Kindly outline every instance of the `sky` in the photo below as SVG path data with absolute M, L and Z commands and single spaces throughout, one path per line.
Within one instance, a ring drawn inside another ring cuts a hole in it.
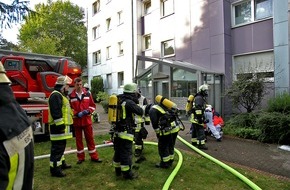
M 12 28 L 10 29 L 3 29 L 2 35 L 6 40 L 15 44 L 17 44 L 18 40 L 17 39 L 17 35 L 19 34 L 20 24 L 16 25 L 14 24 Z M 46 0 L 30 0 L 30 8 L 34 10 L 34 6 L 37 4 L 41 3 L 45 3 L 48 1 Z M 84 4 L 83 0 L 68 0 L 74 4 L 79 5 L 77 6 L 83 7 L 84 5 Z M 12 0 L 2 0 L 0 1 L 8 4 L 10 4 L 14 1 Z

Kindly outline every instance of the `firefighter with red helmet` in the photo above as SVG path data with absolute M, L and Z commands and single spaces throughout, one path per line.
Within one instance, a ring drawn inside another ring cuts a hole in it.
M 50 95 L 48 100 L 49 110 L 49 127 L 51 144 L 50 165 L 50 172 L 53 177 L 65 177 L 66 175 L 62 170 L 71 168 L 71 165 L 66 164 L 64 156 L 64 152 L 66 147 L 66 140 L 72 138 L 72 134 L 70 126 L 71 126 L 73 122 L 72 118 L 71 109 L 67 96 L 69 87 L 69 84 L 71 84 L 72 80 L 69 76 L 59 76 L 55 84 L 54 91 Z
M 69 96 L 70 100 L 70 104 L 73 110 L 73 115 L 74 115 L 73 119 L 74 123 L 73 123 L 76 141 L 77 151 L 77 157 L 78 159 L 77 164 L 80 164 L 85 161 L 85 156 L 83 140 L 83 132 L 84 134 L 87 145 L 89 154 L 92 162 L 100 163 L 103 161 L 99 157 L 98 153 L 95 147 L 94 137 L 93 132 L 91 115 L 95 110 L 96 106 L 93 100 L 91 93 L 86 90 L 82 85 L 82 79 L 78 77 L 74 81 L 75 85 L 75 89 L 71 92 Z
M 25 112 L 17 102 L 14 97 L 12 90 L 9 85 L 11 83 L 5 73 L 6 73 L 2 63 L 0 61 L 0 108 L 1 112 L 0 117 L 0 189 L 21 189 L 32 190 L 33 188 L 34 157 L 34 153 L 33 132 L 30 122 Z

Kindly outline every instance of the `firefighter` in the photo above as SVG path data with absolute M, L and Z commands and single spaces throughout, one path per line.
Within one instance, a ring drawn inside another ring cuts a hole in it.
M 157 103 L 156 105 L 153 105 L 149 112 L 150 119 L 153 127 L 156 133 L 158 140 L 158 150 L 160 158 L 160 162 L 155 165 L 158 168 L 169 168 L 172 164 L 174 160 L 174 149 L 176 140 L 178 133 L 182 127 L 177 115 L 178 111 L 176 104 L 169 100 L 159 95 L 155 99 Z
M 204 84 L 200 86 L 198 91 L 194 97 L 193 105 L 191 110 L 188 112 L 192 115 L 190 119 L 192 132 L 191 135 L 191 141 L 192 145 L 196 146 L 200 149 L 206 150 L 208 149 L 206 145 L 205 144 L 205 140 L 206 138 L 204 128 L 204 124 L 208 122 L 205 118 L 204 111 L 205 113 L 206 103 L 206 98 L 208 95 L 208 84 Z
M 48 100 L 49 110 L 49 124 L 51 145 L 50 164 L 50 172 L 53 177 L 65 177 L 66 175 L 62 170 L 71 168 L 71 165 L 66 164 L 64 156 L 64 152 L 66 147 L 66 140 L 72 138 L 72 132 L 70 131 L 70 127 L 73 123 L 71 109 L 67 96 L 68 94 L 69 84 L 71 84 L 72 80 L 69 76 L 59 76 L 55 84 L 54 91 L 50 95 Z
M 103 161 L 99 157 L 99 155 L 95 147 L 94 137 L 92 123 L 91 115 L 95 110 L 96 106 L 93 100 L 91 93 L 87 92 L 82 86 L 82 79 L 78 77 L 74 79 L 75 88 L 69 96 L 70 100 L 70 104 L 73 110 L 74 119 L 74 130 L 76 139 L 77 153 L 77 157 L 78 159 L 77 164 L 82 164 L 85 160 L 85 156 L 83 140 L 83 132 L 84 134 L 87 145 L 89 154 L 92 162 L 100 163 Z
M 114 150 L 113 163 L 115 170 L 116 176 L 121 176 L 122 174 L 124 179 L 133 179 L 138 178 L 136 174 L 132 172 L 132 148 L 134 137 L 134 126 L 135 128 L 134 114 L 142 116 L 149 111 L 151 105 L 143 106 L 143 108 L 137 105 L 139 103 L 138 99 L 137 84 L 133 83 L 130 83 L 125 85 L 124 84 L 123 93 L 117 96 L 118 102 L 118 118 L 115 125 L 114 129 L 114 139 L 113 137 L 114 145 Z
M 34 155 L 33 131 L 25 112 L 17 102 L 14 97 L 12 90 L 9 85 L 10 81 L 7 76 L 4 68 L 0 61 L 0 108 L 1 112 L 0 117 L 0 189 L 23 189 L 32 190 L 33 188 Z
M 136 125 L 134 137 L 135 145 L 135 152 L 134 154 L 137 159 L 136 162 L 139 163 L 145 160 L 145 157 L 141 155 L 144 147 L 143 139 L 146 139 L 148 134 L 148 132 L 145 127 L 144 125 L 150 125 L 150 117 L 147 115 L 143 116 L 137 115 L 135 117 L 135 121 Z M 138 91 L 138 96 L 139 106 L 143 107 L 144 105 L 148 105 L 148 102 L 146 98 L 141 94 L 141 90 L 139 88 Z

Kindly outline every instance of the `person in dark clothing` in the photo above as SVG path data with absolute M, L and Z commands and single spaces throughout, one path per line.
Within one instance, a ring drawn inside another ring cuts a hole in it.
M 192 145 L 196 146 L 200 149 L 206 150 L 208 149 L 205 143 L 206 135 L 205 137 L 204 124 L 207 122 L 204 114 L 206 106 L 206 98 L 208 95 L 208 86 L 209 85 L 205 84 L 199 87 L 199 91 L 198 92 L 194 97 L 194 102 L 192 108 L 191 112 L 190 110 L 191 115 L 190 122 L 192 123 L 191 126 L 192 131 L 191 136 L 192 134 L 192 140 L 191 138 Z
M 142 108 L 138 104 L 137 89 L 137 84 L 132 83 L 124 85 L 123 94 L 118 95 L 118 117 L 114 131 L 114 136 L 113 140 L 114 144 L 114 150 L 113 163 L 115 170 L 116 176 L 120 176 L 123 175 L 124 179 L 133 179 L 138 178 L 136 174 L 132 172 L 132 152 L 133 152 L 132 148 L 134 137 L 134 126 L 135 128 L 134 114 L 142 116 L 144 113 L 148 113 L 151 105 L 148 105 Z
M 66 139 L 72 138 L 71 125 L 73 124 L 72 113 L 68 98 L 67 99 L 69 84 L 72 84 L 72 79 L 67 76 L 58 76 L 54 89 L 54 90 L 49 97 L 48 103 L 49 105 L 49 124 L 51 145 L 50 164 L 50 172 L 53 177 L 65 177 L 66 175 L 62 170 L 71 168 L 71 165 L 66 164 L 64 156 L 64 153 L 66 145 Z
M 11 88 L 9 85 L 10 81 L 6 75 L 5 70 L 2 63 L 0 61 L 0 108 L 1 112 L 0 117 L 0 189 L 8 189 L 31 190 L 33 189 L 34 156 L 34 152 L 33 131 L 28 118 L 25 112 L 15 99 Z
M 135 116 L 135 121 L 136 125 L 134 137 L 135 147 L 135 152 L 134 154 L 136 158 L 136 163 L 140 163 L 146 159 L 142 154 L 144 146 L 143 138 L 144 139 L 146 139 L 148 134 L 148 132 L 145 127 L 145 125 L 150 125 L 150 117 L 147 115 L 142 116 L 138 115 Z M 139 101 L 138 105 L 142 107 L 145 105 L 149 105 L 148 104 L 147 98 L 142 95 L 140 89 L 138 89 L 138 101 Z
M 169 168 L 172 164 L 174 160 L 174 148 L 178 133 L 183 127 L 177 116 L 177 112 L 178 110 L 176 104 L 167 99 L 163 97 L 159 100 L 157 100 L 159 95 L 155 99 L 158 104 L 152 106 L 149 112 L 150 119 L 154 130 L 158 139 L 158 150 L 160 158 L 160 162 L 155 165 L 158 168 Z

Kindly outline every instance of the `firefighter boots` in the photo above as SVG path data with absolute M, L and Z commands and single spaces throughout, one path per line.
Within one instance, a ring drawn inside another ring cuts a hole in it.
M 117 176 L 121 176 L 122 172 L 121 173 L 121 168 L 120 167 L 116 167 L 115 170 L 116 177 Z
M 196 146 L 198 147 L 196 148 L 204 150 L 208 150 L 208 147 L 207 146 L 203 144 L 200 144 Z
M 50 167 L 50 172 L 52 177 L 65 177 L 66 175 L 67 174 L 63 173 L 60 167 Z
M 160 161 L 162 162 L 155 164 L 155 167 L 158 168 L 165 168 L 165 169 L 170 167 L 170 164 L 167 162 Z
M 70 169 L 72 166 L 68 164 L 64 161 L 62 161 L 61 169 L 63 170 L 68 169 Z
M 128 171 L 123 172 L 123 175 L 124 179 L 128 179 L 132 180 L 138 178 L 138 175 L 135 173 L 134 173 L 130 170 Z

